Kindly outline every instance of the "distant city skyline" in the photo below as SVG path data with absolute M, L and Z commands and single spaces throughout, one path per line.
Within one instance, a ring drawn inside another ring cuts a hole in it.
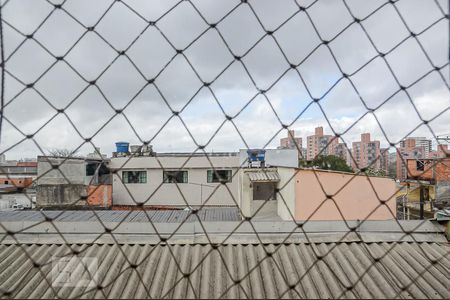
M 52 148 L 43 149 L 44 153 L 40 152 L 36 152 L 36 155 L 22 156 L 20 153 L 13 150 L 3 153 L 0 157 L 4 156 L 6 160 L 25 160 L 34 159 L 39 155 L 48 155 L 53 149 L 63 149 L 72 150 L 75 148 L 63 147 L 50 147 Z M 275 140 L 265 148 L 272 149 L 280 147 L 281 140 L 286 140 L 285 143 L 288 143 L 287 138 L 289 131 L 294 132 L 295 138 L 299 138 L 302 142 L 302 146 L 306 150 L 307 137 L 314 135 L 314 131 L 310 134 L 299 135 L 299 132 L 307 132 L 303 130 L 288 129 L 290 131 L 283 130 L 280 134 L 286 133 L 286 135 L 275 141 Z M 436 151 L 438 145 L 434 137 L 432 138 L 424 136 L 409 136 L 401 140 L 396 144 L 396 148 L 400 148 L 404 140 L 408 138 L 424 138 L 431 141 L 431 149 Z M 115 150 L 115 141 L 111 141 L 111 145 L 104 145 L 104 147 L 100 147 L 101 152 L 109 157 Z M 183 148 L 179 149 L 173 148 L 162 148 L 158 149 L 158 145 L 153 144 L 153 149 L 157 152 L 184 152 Z M 89 147 L 80 147 L 82 148 L 76 153 L 84 156 L 95 151 L 95 150 L 90 144 Z M 205 150 L 211 152 L 237 152 L 241 149 L 245 149 L 243 146 L 236 149 L 211 149 Z M 365 133 L 367 132 L 361 132 L 359 136 L 355 136 L 355 140 L 345 141 L 349 150 L 353 149 L 352 144 L 360 139 L 360 135 Z M 395 153 L 396 150 L 380 140 L 380 149 L 389 148 L 389 153 Z M 322 127 L 327 136 L 332 136 L 334 135 L 327 131 L 326 126 L 317 126 Z M 120 139 L 131 143 L 129 144 L 139 144 L 126 139 Z M 376 141 L 378 139 L 371 134 L 371 139 Z M 450 136 L 450 134 L 440 134 L 439 136 Z M 342 144 L 342 139 L 338 138 L 338 143 Z M 441 142 L 441 144 L 446 144 L 445 142 Z M 192 149 L 192 151 L 187 151 L 192 152 L 196 149 Z M 259 148 L 257 147 L 249 147 L 252 148 Z M 307 155 L 306 151 L 304 154 Z

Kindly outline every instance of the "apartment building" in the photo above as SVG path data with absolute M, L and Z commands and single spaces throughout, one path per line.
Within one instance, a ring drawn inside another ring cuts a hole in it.
M 432 152 L 432 142 L 431 140 L 426 138 L 427 137 L 408 137 L 408 138 L 401 141 L 400 143 L 400 147 L 404 148 L 408 148 L 408 145 L 410 145 L 413 140 L 415 144 L 415 147 L 423 147 L 424 151 L 425 158 L 429 157 L 430 152 Z
M 390 156 L 389 149 L 390 148 L 381 148 L 380 151 L 380 169 L 384 171 L 386 175 L 389 173 Z
M 347 165 L 351 166 L 351 160 L 352 162 L 351 155 L 351 149 L 349 149 L 346 143 L 338 143 L 334 148 L 334 153 L 332 154 L 346 161 Z
M 300 137 L 296 137 L 295 134 L 295 130 L 289 130 L 288 132 L 288 136 L 285 138 L 281 138 L 280 141 L 280 145 L 277 149 L 294 149 L 298 151 L 298 155 L 299 159 L 305 159 L 307 154 L 307 150 L 303 146 L 303 139 Z
M 288 136 L 285 138 L 281 138 L 280 140 L 280 144 L 279 148 L 284 149 L 301 149 L 302 147 L 302 138 L 300 137 L 296 137 L 295 134 L 295 130 L 289 130 L 288 132 Z
M 357 142 L 352 142 L 352 153 L 353 157 L 352 164 L 353 169 L 359 169 L 367 167 L 371 167 L 375 169 L 381 169 L 381 165 L 380 156 L 381 155 L 380 148 L 380 141 L 375 140 L 371 140 L 370 133 L 362 133 L 361 136 L 361 140 Z
M 323 127 L 315 127 L 315 134 L 307 137 L 307 154 L 306 156 L 307 160 L 312 160 L 316 157 L 320 155 L 334 155 L 335 151 L 335 147 L 339 144 L 338 138 L 332 135 L 324 135 Z
M 430 151 L 427 158 L 433 159 L 440 158 L 444 158 L 450 156 L 450 152 L 448 148 L 448 145 L 440 144 L 439 146 L 438 144 L 437 150 L 434 150 Z

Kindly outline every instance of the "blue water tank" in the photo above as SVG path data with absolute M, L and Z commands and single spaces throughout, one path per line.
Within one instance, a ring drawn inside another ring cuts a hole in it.
M 129 152 L 129 143 L 127 142 L 117 142 L 115 143 L 116 147 L 116 152 L 119 153 L 125 153 Z
M 263 149 L 248 149 L 247 152 L 248 156 L 248 160 L 251 162 L 256 161 L 264 162 L 265 160 L 265 152 L 267 152 Z

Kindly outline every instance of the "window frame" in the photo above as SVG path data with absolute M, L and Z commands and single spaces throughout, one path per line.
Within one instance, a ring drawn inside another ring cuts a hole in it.
M 189 174 L 188 170 L 163 170 L 163 183 L 166 184 L 184 184 L 189 183 Z M 174 180 L 169 180 L 169 176 L 166 176 L 170 173 L 171 173 L 170 178 L 175 178 L 181 173 L 182 182 L 178 182 L 178 180 L 172 181 Z M 174 177 L 173 173 L 177 173 Z
M 425 161 L 423 160 L 416 160 L 416 171 L 425 171 Z
M 232 181 L 233 174 L 232 173 L 232 169 L 209 169 L 211 170 L 207 170 L 207 183 L 231 183 Z M 226 179 L 225 180 L 221 180 L 221 178 L 217 178 L 218 172 L 227 172 L 228 174 Z
M 122 172 L 122 182 L 125 184 L 146 184 L 148 176 L 147 175 L 147 171 L 145 170 L 125 170 L 123 171 Z M 130 182 L 129 173 L 140 173 L 133 176 L 139 180 L 136 182 Z M 144 176 L 142 176 L 140 175 L 144 174 Z M 126 177 L 125 174 L 125 173 L 127 173 Z

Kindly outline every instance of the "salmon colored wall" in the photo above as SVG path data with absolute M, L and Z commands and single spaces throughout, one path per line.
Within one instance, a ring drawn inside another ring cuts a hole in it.
M 103 207 L 111 207 L 112 205 L 112 185 L 97 185 L 99 186 L 90 185 L 88 188 L 88 200 L 87 198 L 88 205 L 92 206 Z
M 382 177 L 369 177 L 374 187 L 373 189 L 366 176 L 356 176 L 349 174 L 335 172 L 304 170 L 300 170 L 296 176 L 296 195 L 295 216 L 296 220 L 362 220 L 384 220 L 395 219 L 396 213 L 396 202 L 395 197 L 396 187 L 393 179 Z M 326 199 L 326 194 L 331 195 L 335 194 L 341 187 L 342 189 L 338 194 L 333 197 L 343 216 L 343 219 L 333 201 L 329 199 L 324 202 L 322 206 L 319 205 Z M 381 200 L 388 200 L 386 203 L 390 209 L 385 206 L 377 207 L 380 203 L 374 191 L 374 188 Z M 323 186 L 325 193 L 322 190 L 314 173 L 315 173 Z M 342 187 L 351 179 L 352 179 L 343 189 Z

